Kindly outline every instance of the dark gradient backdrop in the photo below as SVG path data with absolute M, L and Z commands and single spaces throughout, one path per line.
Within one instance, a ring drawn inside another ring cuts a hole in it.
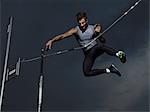
M 70 110 L 79 111 L 148 111 L 149 107 L 149 62 L 148 58 L 149 54 L 149 4 L 149 0 L 142 0 L 142 2 L 124 18 L 110 30 L 105 35 L 108 45 L 116 49 L 122 49 L 126 51 L 127 55 L 127 64 L 122 64 L 117 58 L 109 56 L 105 54 L 98 58 L 95 63 L 94 67 L 101 68 L 108 66 L 112 63 L 116 64 L 123 75 L 121 78 L 113 74 L 108 75 L 106 74 L 94 77 L 84 77 L 82 70 L 83 55 L 82 51 L 76 51 L 57 56 L 46 58 L 44 65 L 45 76 L 44 77 L 44 86 L 43 109 L 45 111 L 72 111 Z M 100 23 L 104 30 L 116 19 L 135 3 L 137 0 L 61 0 L 1 0 L 2 11 L 1 18 L 1 54 L 2 64 L 4 61 L 4 57 L 6 45 L 6 40 L 7 36 L 6 31 L 10 16 L 13 16 L 14 18 L 9 59 L 9 66 L 14 65 L 18 59 L 18 57 L 25 58 L 25 59 L 35 57 L 40 55 L 40 50 L 49 39 L 56 35 L 64 32 L 70 28 L 76 26 L 75 15 L 78 11 L 86 11 L 89 17 L 89 21 L 91 24 Z M 2 109 L 6 111 L 37 111 L 38 82 L 40 69 L 40 61 L 22 63 L 20 76 L 6 83 Z M 53 49 L 49 53 L 62 49 L 72 48 L 79 45 L 78 44 L 73 36 L 69 38 L 61 41 L 54 44 Z

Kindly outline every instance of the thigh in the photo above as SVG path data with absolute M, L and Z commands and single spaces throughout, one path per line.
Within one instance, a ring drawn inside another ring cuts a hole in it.
M 101 51 L 105 52 L 110 55 L 115 55 L 115 54 L 117 51 L 113 48 L 110 47 L 105 44 L 101 44 L 98 46 L 98 50 Z
M 90 54 L 92 54 L 95 58 L 99 56 L 105 52 L 99 44 L 97 45 L 92 49 L 91 50 Z
M 83 64 L 84 71 L 87 71 L 91 70 L 96 58 L 103 53 L 103 51 L 99 51 L 97 47 L 99 46 L 94 46 L 93 48 L 88 51 L 87 51 L 83 54 L 85 54 L 85 56 Z
M 95 60 L 95 56 L 93 56 L 89 53 L 86 53 L 85 56 L 83 64 L 83 70 L 85 73 L 91 71 L 92 68 Z
M 105 44 L 100 44 L 98 48 L 100 49 L 98 50 L 103 50 L 104 52 L 107 51 L 117 51 L 115 49 Z

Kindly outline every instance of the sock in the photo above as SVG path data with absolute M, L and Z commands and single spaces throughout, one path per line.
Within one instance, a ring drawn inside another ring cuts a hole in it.
M 106 73 L 110 73 L 110 71 L 107 67 L 106 69 Z
M 117 58 L 119 55 L 119 50 L 116 54 Z

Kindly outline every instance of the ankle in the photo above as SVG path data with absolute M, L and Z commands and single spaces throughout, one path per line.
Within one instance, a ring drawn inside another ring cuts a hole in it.
M 110 73 L 110 69 L 106 68 L 106 73 Z

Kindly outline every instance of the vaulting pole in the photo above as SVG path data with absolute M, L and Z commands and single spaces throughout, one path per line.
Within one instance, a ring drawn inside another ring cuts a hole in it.
M 87 47 L 92 43 L 99 38 L 105 33 L 108 31 L 121 20 L 124 18 L 122 17 L 124 17 L 132 10 L 143 0 L 137 0 L 139 1 L 135 2 L 135 4 L 130 7 L 127 11 L 120 16 L 109 26 L 101 33 L 96 37 L 84 46 L 72 48 L 70 49 L 62 50 L 49 54 L 45 55 L 45 57 L 59 55 L 64 53 L 68 53 L 68 52 L 76 50 L 80 50 Z M 41 59 L 41 57 L 34 57 L 36 58 L 24 59 L 20 62 L 30 62 Z
M 118 18 L 108 27 L 101 33 L 99 34 L 101 35 L 99 35 L 92 40 L 92 41 L 88 43 L 83 47 L 87 47 L 88 46 L 100 37 L 109 30 L 117 23 L 124 17 L 132 10 L 143 0 L 139 0 L 133 5 L 124 13 Z

